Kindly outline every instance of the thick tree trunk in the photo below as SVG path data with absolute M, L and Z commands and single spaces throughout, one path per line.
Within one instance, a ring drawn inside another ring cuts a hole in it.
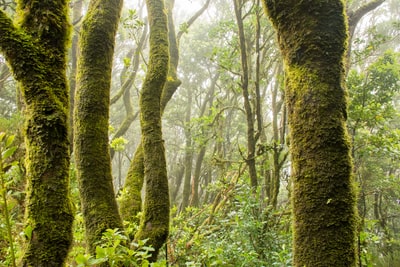
M 109 228 L 122 228 L 122 222 L 119 215 L 113 188 L 108 136 L 109 114 L 109 106 L 111 73 L 115 36 L 122 6 L 122 0 L 109 1 L 105 0 L 92 0 L 82 25 L 80 36 L 80 55 L 78 64 L 77 88 L 75 97 L 74 124 L 74 147 L 81 202 L 86 231 L 86 236 L 91 254 L 95 252 L 96 242 L 100 240 L 103 232 Z
M 162 138 L 161 115 L 161 96 L 167 78 L 169 63 L 168 28 L 163 0 L 147 0 L 146 3 L 148 11 L 150 30 L 150 58 L 146 75 L 140 97 L 141 122 L 145 187 L 145 196 L 143 208 L 143 214 L 138 232 L 135 237 L 139 240 L 148 239 L 148 244 L 154 248 L 150 261 L 156 261 L 159 250 L 165 242 L 167 238 L 169 230 L 169 209 L 170 205 L 167 173 L 164 146 L 164 142 Z
M 16 28 L 4 12 L 0 10 L 0 48 L 11 68 L 15 79 L 19 82 L 25 104 L 25 133 L 27 186 L 26 209 L 26 227 L 31 230 L 29 235 L 22 266 L 63 266 L 66 257 L 72 240 L 72 230 L 73 214 L 68 191 L 69 153 L 68 130 L 68 90 L 65 72 L 66 66 L 66 46 L 69 30 L 66 1 L 61 0 L 48 2 L 19 1 L 20 28 Z
M 344 86 L 344 58 L 347 42 L 347 30 L 343 2 L 339 0 L 322 1 L 310 0 L 305 1 L 289 0 L 265 0 L 267 12 L 277 30 L 278 40 L 284 59 L 286 75 L 286 88 L 285 94 L 288 107 L 289 125 L 291 133 L 292 171 L 293 187 L 292 198 L 294 221 L 294 266 L 333 266 L 348 267 L 356 265 L 356 234 L 357 218 L 355 206 L 355 198 L 351 174 L 352 167 L 350 153 L 350 147 L 345 125 L 346 115 L 346 94 Z

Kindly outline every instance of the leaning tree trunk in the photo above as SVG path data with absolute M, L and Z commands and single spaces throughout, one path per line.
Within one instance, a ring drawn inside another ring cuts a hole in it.
M 26 209 L 26 227 L 28 235 L 28 241 L 23 260 L 22 266 L 63 266 L 72 240 L 72 228 L 73 216 L 72 207 L 68 194 L 69 151 L 68 130 L 68 91 L 65 71 L 66 67 L 66 47 L 69 31 L 67 8 L 67 1 L 63 0 L 45 1 L 34 1 L 22 0 L 18 2 L 19 26 L 14 26 L 11 20 L 4 12 L 0 10 L 0 48 L 11 68 L 15 79 L 19 82 L 25 104 L 25 133 L 27 186 Z
M 294 266 L 302 266 L 322 267 L 327 266 L 348 267 L 356 265 L 356 248 L 355 243 L 357 218 L 355 204 L 355 197 L 351 172 L 352 168 L 348 137 L 345 124 L 346 118 L 346 93 L 344 83 L 344 59 L 347 42 L 347 30 L 343 2 L 339 0 L 320 1 L 314 0 L 299 1 L 295 0 L 264 0 L 267 12 L 277 32 L 279 45 L 284 59 L 286 75 L 286 87 L 285 92 L 291 137 L 290 144 L 292 159 L 292 172 L 293 190 L 292 194 L 294 241 Z
M 92 0 L 82 26 L 80 34 L 80 56 L 78 62 L 77 87 L 75 99 L 74 122 L 74 150 L 82 209 L 85 223 L 86 235 L 90 253 L 95 252 L 96 242 L 100 240 L 103 232 L 109 228 L 122 228 L 122 221 L 119 215 L 114 193 L 112 179 L 108 135 L 111 73 L 114 48 L 115 36 L 122 6 L 122 0 Z
M 137 240 L 149 239 L 147 244 L 154 248 L 150 261 L 156 261 L 159 250 L 166 240 L 169 232 L 169 207 L 170 209 L 168 182 L 164 146 L 164 142 L 162 138 L 161 119 L 161 96 L 167 78 L 169 62 L 168 30 L 167 17 L 165 13 L 163 0 L 146 0 L 148 12 L 150 29 L 150 58 L 147 72 L 141 92 L 140 101 L 142 140 L 144 169 L 145 191 L 145 196 L 143 208 L 143 214 L 139 229 L 136 235 Z
M 123 189 L 119 200 L 121 215 L 124 220 L 131 222 L 137 222 L 137 215 L 142 209 L 142 202 L 141 193 L 144 181 L 143 148 L 141 141 L 138 146 L 131 162 Z M 162 91 L 160 109 L 161 107 L 161 114 L 163 114 L 168 102 L 172 97 L 176 90 L 180 86 L 181 82 L 177 77 L 177 72 L 179 57 L 178 41 L 175 32 L 175 27 L 173 22 L 172 9 L 174 5 L 174 0 L 169 0 L 166 6 L 167 10 L 169 53 L 169 61 L 168 78 Z

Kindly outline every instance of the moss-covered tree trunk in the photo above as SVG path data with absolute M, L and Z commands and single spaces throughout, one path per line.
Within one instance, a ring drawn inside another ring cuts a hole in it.
M 121 196 L 119 200 L 121 216 L 122 216 L 124 220 L 131 222 L 136 222 L 137 218 L 136 216 L 142 209 L 142 202 L 141 193 L 144 181 L 143 150 L 142 142 L 140 142 L 132 159 Z M 174 4 L 174 0 L 168 0 L 166 7 L 167 8 L 168 30 L 169 52 L 169 61 L 168 78 L 162 91 L 161 100 L 161 115 L 164 111 L 168 102 L 172 97 L 176 90 L 180 86 L 181 82 L 177 77 L 177 71 L 179 60 L 179 52 L 177 38 L 175 32 L 175 27 L 173 22 L 172 11 Z
M 102 233 L 109 228 L 122 228 L 122 222 L 119 215 L 114 193 L 112 179 L 108 135 L 111 73 L 115 38 L 123 0 L 91 0 L 87 13 L 82 24 L 79 43 L 80 47 L 80 54 L 78 62 L 77 87 L 75 98 L 74 121 L 74 150 L 82 209 L 84 218 L 89 251 L 93 253 L 95 249 L 95 242 L 100 240 Z
M 142 141 L 137 148 L 129 167 L 125 183 L 121 195 L 119 199 L 119 209 L 123 220 L 128 222 L 139 223 L 139 218 L 137 218 L 137 214 L 142 210 L 142 198 L 141 193 L 144 181 L 144 177 L 143 152 Z
M 163 0 L 146 0 L 150 29 L 150 57 L 147 72 L 141 92 L 140 101 L 142 139 L 145 187 L 145 196 L 143 208 L 143 214 L 139 229 L 136 235 L 136 239 L 148 239 L 148 244 L 153 246 L 155 250 L 152 254 L 151 260 L 155 261 L 157 257 L 159 250 L 166 240 L 168 235 L 169 227 L 169 193 L 164 146 L 164 142 L 162 138 L 161 121 L 161 96 L 167 78 L 169 63 L 168 28 Z
M 13 25 L 13 21 L 0 9 L 0 48 L 12 70 L 15 79 L 19 82 L 25 104 L 25 130 L 27 186 L 26 208 L 26 224 L 28 236 L 28 241 L 23 260 L 23 266 L 63 266 L 72 240 L 72 225 L 73 217 L 72 206 L 68 197 L 69 146 L 68 135 L 68 90 L 65 72 L 66 66 L 66 44 L 68 39 L 69 29 L 66 0 L 42 1 L 19 0 L 18 5 L 19 20 L 17 26 Z
M 279 45 L 284 58 L 286 77 L 286 88 L 285 94 L 288 110 L 290 133 L 290 146 L 292 158 L 292 174 L 293 190 L 292 194 L 294 242 L 294 266 L 302 267 L 306 266 L 319 267 L 329 266 L 344 267 L 356 266 L 356 251 L 355 240 L 357 219 L 355 205 L 355 198 L 351 175 L 352 168 L 348 138 L 345 125 L 346 115 L 346 94 L 344 84 L 344 58 L 347 42 L 347 31 L 343 0 L 320 1 L 316 0 L 299 1 L 295 0 L 264 0 L 267 12 L 277 32 Z

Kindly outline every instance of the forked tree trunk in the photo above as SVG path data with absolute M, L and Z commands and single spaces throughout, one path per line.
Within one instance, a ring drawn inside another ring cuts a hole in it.
M 356 266 L 356 238 L 357 218 L 352 177 L 352 167 L 349 142 L 345 124 L 346 118 L 346 94 L 344 82 L 344 59 L 347 42 L 347 28 L 343 2 L 339 0 L 320 1 L 314 0 L 299 1 L 295 0 L 264 0 L 267 12 L 277 32 L 279 45 L 284 58 L 286 77 L 285 97 L 288 110 L 290 133 L 290 146 L 292 158 L 292 174 L 293 190 L 292 194 L 294 241 L 294 266 L 301 267 L 307 266 L 318 267 L 332 266 L 341 267 L 349 267 Z
M 119 201 L 121 213 L 124 220 L 131 222 L 137 222 L 136 216 L 142 209 L 142 202 L 141 193 L 144 181 L 143 150 L 142 142 L 141 141 L 137 148 L 133 158 L 130 164 L 123 190 Z M 161 109 L 161 114 L 163 113 L 169 100 L 170 100 L 177 89 L 180 86 L 181 82 L 177 77 L 177 71 L 179 59 L 178 41 L 175 32 L 175 27 L 173 21 L 172 11 L 174 4 L 174 0 L 169 0 L 166 6 L 167 10 L 168 22 L 169 59 L 168 78 L 162 91 L 160 107 Z

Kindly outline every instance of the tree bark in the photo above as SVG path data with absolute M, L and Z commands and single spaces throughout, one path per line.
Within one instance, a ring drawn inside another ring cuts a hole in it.
M 254 192 L 256 191 L 258 184 L 258 178 L 256 164 L 255 155 L 257 138 L 255 134 L 254 123 L 254 114 L 251 104 L 250 100 L 249 85 L 249 73 L 248 60 L 244 30 L 243 20 L 242 15 L 242 8 L 243 2 L 240 0 L 234 0 L 234 6 L 238 30 L 240 48 L 241 64 L 242 69 L 241 80 L 241 87 L 243 95 L 244 103 L 244 107 L 246 115 L 247 127 L 247 152 L 246 163 L 248 167 L 250 179 L 251 186 Z
M 125 183 L 119 199 L 119 209 L 123 220 L 139 224 L 140 220 L 136 216 L 142 209 L 142 200 L 141 193 L 143 185 L 144 179 L 143 152 L 142 141 L 137 148 L 133 158 L 130 165 Z
M 83 21 L 80 36 L 80 55 L 78 63 L 77 88 L 75 97 L 74 124 L 74 148 L 81 203 L 85 224 L 87 242 L 91 253 L 95 252 L 96 242 L 100 240 L 103 232 L 107 229 L 123 228 L 115 198 L 112 180 L 108 135 L 111 73 L 115 38 L 122 5 L 122 0 L 109 1 L 105 0 L 92 0 L 89 5 L 88 12 Z
M 69 197 L 68 183 L 69 165 L 68 117 L 69 108 L 68 91 L 66 75 L 66 47 L 70 26 L 68 22 L 67 2 L 63 0 L 47 2 L 38 1 L 34 2 L 21 0 L 18 5 L 19 23 L 16 27 L 8 16 L 0 9 L 0 49 L 10 66 L 15 79 L 19 82 L 25 104 L 25 130 L 27 190 L 26 205 L 26 229 L 30 229 L 22 266 L 63 266 L 72 240 L 72 232 L 73 212 Z
M 145 196 L 143 208 L 143 214 L 139 228 L 135 238 L 139 240 L 149 239 L 147 244 L 154 248 L 150 261 L 156 261 L 159 250 L 166 241 L 169 231 L 169 211 L 170 205 L 167 173 L 164 146 L 164 142 L 162 138 L 161 115 L 161 95 L 167 78 L 169 63 L 168 27 L 163 0 L 145 0 L 147 5 L 150 29 L 150 58 L 146 75 L 140 97 L 141 124 L 145 187 Z
M 345 124 L 346 118 L 346 103 L 344 59 L 347 42 L 347 29 L 343 3 L 341 0 L 320 1 L 312 0 L 303 1 L 291 0 L 264 0 L 266 10 L 277 32 L 279 45 L 284 59 L 286 76 L 285 94 L 288 111 L 291 143 L 293 192 L 292 193 L 294 242 L 294 266 L 336 266 L 345 267 L 356 266 L 356 241 L 357 217 L 355 205 L 355 197 L 352 178 L 352 167 L 349 142 Z

